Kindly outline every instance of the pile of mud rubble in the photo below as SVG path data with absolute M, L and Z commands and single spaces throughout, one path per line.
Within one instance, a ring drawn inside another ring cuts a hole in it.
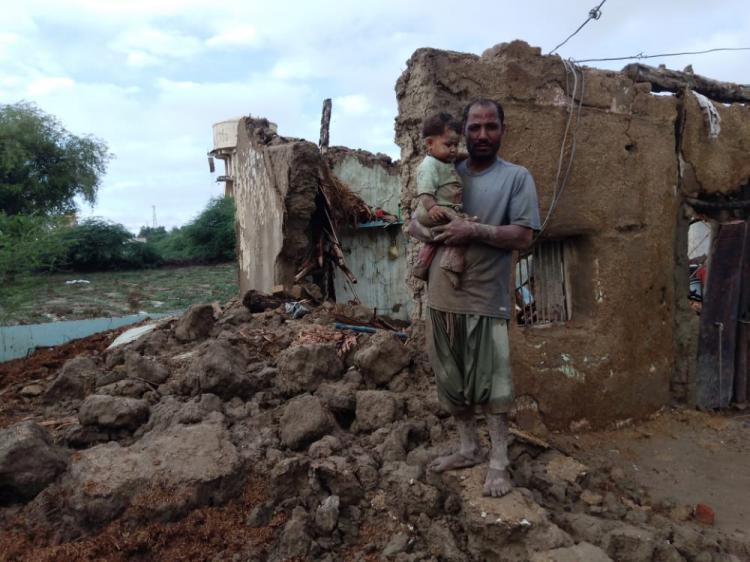
M 655 502 L 619 468 L 589 468 L 538 436 L 514 428 L 510 451 L 516 488 L 503 499 L 481 497 L 484 466 L 438 475 L 425 470 L 426 464 L 454 441 L 454 424 L 437 402 L 420 335 L 410 328 L 405 343 L 388 329 L 369 334 L 334 329 L 337 318 L 369 324 L 373 312 L 356 306 L 324 304 L 293 320 L 282 305 L 256 313 L 236 300 L 224 306 L 194 305 L 180 318 L 164 320 L 153 331 L 126 345 L 107 350 L 87 350 L 41 378 L 2 380 L 3 415 L 0 441 L 0 560 L 286 560 L 607 561 L 738 561 L 750 559 L 750 545 L 697 521 L 678 506 Z

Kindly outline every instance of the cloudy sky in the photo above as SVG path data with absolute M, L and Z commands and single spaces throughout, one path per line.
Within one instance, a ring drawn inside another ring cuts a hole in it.
M 211 123 L 251 113 L 278 122 L 281 134 L 317 140 L 322 99 L 334 98 L 331 142 L 399 156 L 392 134 L 396 107 L 394 85 L 412 51 L 423 46 L 478 53 L 497 43 L 521 38 L 547 52 L 584 20 L 596 0 L 574 1 L 529 0 L 485 2 L 486 7 L 469 10 L 469 4 L 439 0 L 427 2 L 382 1 L 368 2 L 272 0 L 223 0 L 214 4 L 189 0 L 0 0 L 0 104 L 28 100 L 60 119 L 75 134 L 91 133 L 105 140 L 116 157 L 104 179 L 96 207 L 82 206 L 82 214 L 100 216 L 122 223 L 132 230 L 151 222 L 151 207 L 155 204 L 158 223 L 169 227 L 182 224 L 200 212 L 209 198 L 223 191 L 208 170 L 205 153 L 211 148 Z M 576 59 L 750 45 L 750 12 L 743 1 L 667 0 L 609 0 L 603 7 L 601 20 L 591 22 L 559 52 Z M 750 55 L 749 51 L 652 60 L 679 69 L 692 62 L 695 72 L 730 81 L 750 83 Z M 599 66 L 621 69 L 623 61 Z

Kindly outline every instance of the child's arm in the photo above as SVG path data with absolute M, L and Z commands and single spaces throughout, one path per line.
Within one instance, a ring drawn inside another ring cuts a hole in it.
M 425 224 L 425 226 L 432 226 L 436 223 L 442 223 L 450 221 L 451 217 L 445 209 L 437 204 L 435 197 L 424 193 L 419 196 L 421 204 L 425 211 L 427 216 L 425 218 L 429 224 Z

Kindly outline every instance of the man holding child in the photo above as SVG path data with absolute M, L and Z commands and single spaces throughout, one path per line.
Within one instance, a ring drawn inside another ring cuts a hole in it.
M 492 444 L 487 475 L 483 491 L 485 495 L 498 497 L 510 492 L 507 447 L 507 415 L 514 398 L 508 343 L 508 322 L 513 316 L 510 285 L 513 251 L 529 249 L 534 231 L 540 228 L 535 183 L 526 168 L 501 160 L 497 155 L 505 128 L 503 107 L 494 101 L 481 99 L 470 103 L 464 112 L 463 132 L 469 157 L 455 166 L 461 185 L 459 190 L 461 201 L 454 199 L 451 204 L 463 213 L 445 213 L 442 223 L 422 231 L 431 233 L 426 237 L 411 231 L 419 238 L 436 246 L 428 264 L 427 311 L 428 350 L 440 401 L 455 418 L 460 440 L 456 452 L 435 459 L 428 468 L 437 472 L 469 467 L 484 462 L 485 456 L 478 441 L 475 417 L 478 410 L 484 412 Z M 418 174 L 417 190 L 420 200 L 417 216 L 428 215 L 437 220 L 443 214 L 433 209 L 441 204 L 439 185 L 420 185 L 422 175 Z M 455 134 L 448 123 L 443 129 L 425 128 L 431 135 L 425 138 L 427 147 L 441 146 L 441 135 Z M 457 273 L 446 266 L 445 253 L 456 255 L 455 247 L 460 247 L 461 271 Z

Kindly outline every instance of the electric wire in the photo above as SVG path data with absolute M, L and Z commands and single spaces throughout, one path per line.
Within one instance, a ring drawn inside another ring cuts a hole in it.
M 575 155 L 577 143 L 577 135 L 582 109 L 585 86 L 584 71 L 580 69 L 581 76 L 580 81 L 580 92 L 578 86 L 578 70 L 573 62 L 560 57 L 566 72 L 566 87 L 570 98 L 569 113 L 562 139 L 551 203 L 544 220 L 535 237 L 535 242 L 541 237 L 555 211 L 569 180 Z M 564 174 L 562 174 L 565 158 L 565 153 L 568 146 L 568 138 L 574 117 L 575 121 L 572 131 L 568 159 Z M 573 86 L 572 91 L 570 87 L 571 73 Z M 576 96 L 578 96 L 578 106 L 576 110 Z
M 634 55 L 618 57 L 590 58 L 588 59 L 575 59 L 574 63 L 615 61 L 638 59 L 637 60 L 645 59 L 691 55 L 707 54 L 708 53 L 730 51 L 746 51 L 750 50 L 750 47 L 721 47 L 697 51 L 689 51 L 648 55 L 641 52 Z
M 577 34 L 592 20 L 597 20 L 602 16 L 601 7 L 605 4 L 606 0 L 602 0 L 599 4 L 590 10 L 588 17 L 579 27 L 564 40 L 548 53 L 550 55 L 555 53 L 559 48 L 563 46 L 573 37 Z

